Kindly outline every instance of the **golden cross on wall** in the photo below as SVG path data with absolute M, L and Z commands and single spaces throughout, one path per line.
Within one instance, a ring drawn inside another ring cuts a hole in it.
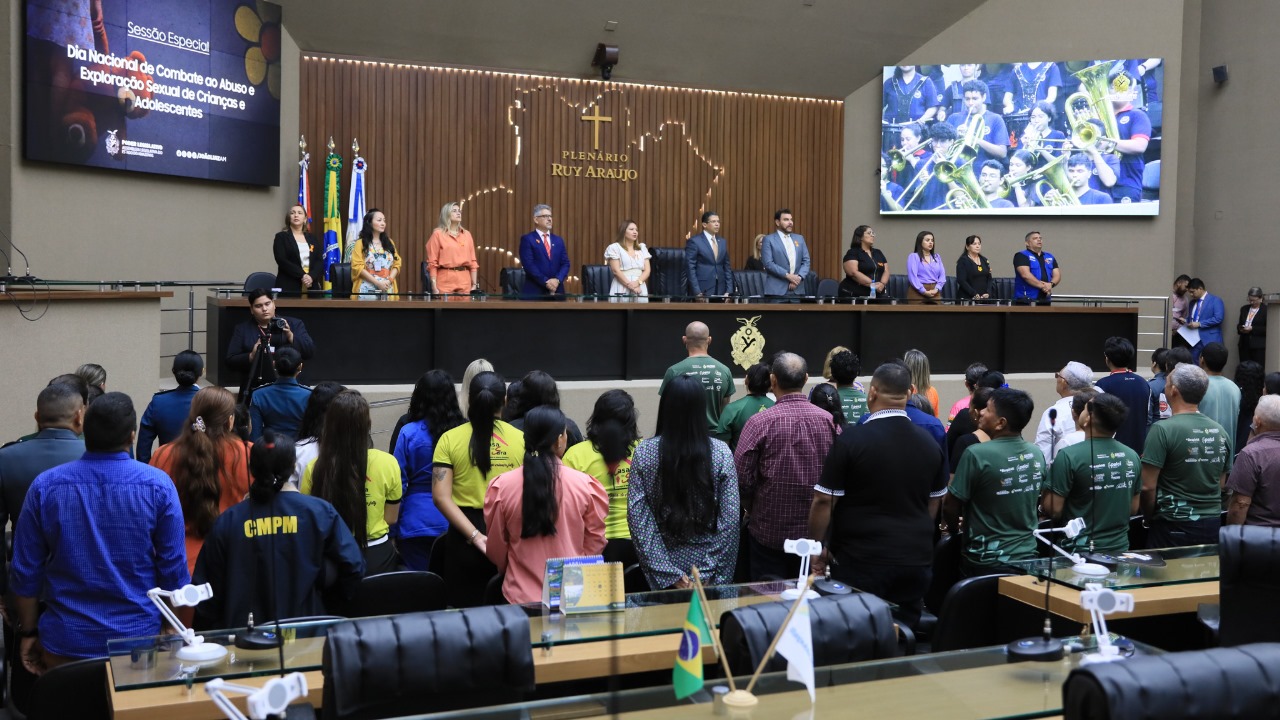
M 580 119 L 583 121 L 589 121 L 593 123 L 593 150 L 599 150 L 599 138 L 600 122 L 612 122 L 612 117 L 600 116 L 598 108 L 594 108 L 593 115 L 585 115 Z

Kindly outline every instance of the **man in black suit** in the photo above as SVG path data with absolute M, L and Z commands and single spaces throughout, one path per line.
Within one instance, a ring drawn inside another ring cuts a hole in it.
M 1248 290 L 1248 303 L 1240 308 L 1237 326 L 1239 358 L 1241 362 L 1251 360 L 1265 367 L 1267 311 L 1262 290 L 1255 286 Z
M 301 320 L 276 315 L 274 301 L 268 291 L 258 288 L 247 294 L 252 318 L 236 326 L 228 346 L 226 360 L 228 367 L 246 372 L 245 380 L 241 387 L 241 394 L 276 379 L 273 357 L 276 350 L 283 347 L 293 347 L 305 362 L 314 355 L 314 344 Z M 264 350 L 268 357 L 260 361 L 260 356 Z
M 718 235 L 720 227 L 720 219 L 717 213 L 708 210 L 701 217 L 702 232 L 695 234 L 688 239 L 685 248 L 688 293 L 695 298 L 727 297 L 733 292 L 734 282 L 726 240 Z

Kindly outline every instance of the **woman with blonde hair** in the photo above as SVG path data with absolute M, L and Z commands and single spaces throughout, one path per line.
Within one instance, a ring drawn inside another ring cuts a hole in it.
M 764 267 L 762 259 L 762 249 L 764 240 L 766 236 L 765 234 L 758 234 L 755 238 L 752 244 L 752 251 L 748 257 L 745 264 L 744 269 L 750 271 L 764 271 Z
M 193 570 L 203 542 L 221 513 L 242 500 L 248 492 L 251 482 L 248 461 L 251 444 L 240 439 L 233 431 L 236 403 L 234 394 L 223 388 L 215 386 L 201 389 L 193 397 L 185 426 L 177 440 L 160 447 L 151 459 L 151 465 L 163 471 L 173 479 L 181 503 L 186 531 L 186 547 L 188 570 Z
M 940 419 L 939 398 L 936 388 L 931 385 L 930 370 L 930 364 L 926 354 L 918 349 L 911 349 L 906 352 L 903 359 L 912 376 L 912 382 L 916 388 L 916 392 L 927 399 L 932 406 L 932 413 Z
M 462 294 L 479 289 L 478 278 L 478 263 L 476 257 L 474 240 L 468 230 L 463 228 L 460 202 L 448 202 L 441 208 L 438 227 L 433 231 L 426 244 L 426 256 L 430 287 L 426 289 L 433 294 Z
M 620 225 L 615 241 L 606 248 L 604 257 L 612 276 L 609 292 L 611 302 L 629 301 L 634 302 L 647 302 L 648 291 L 646 282 L 650 274 L 650 254 L 645 245 L 638 240 L 638 226 L 634 220 L 624 220 Z

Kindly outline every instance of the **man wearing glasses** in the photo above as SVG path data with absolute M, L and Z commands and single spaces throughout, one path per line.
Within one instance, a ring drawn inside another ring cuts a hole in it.
M 533 214 L 535 229 L 520 238 L 519 257 L 526 274 L 521 295 L 526 299 L 542 299 L 565 296 L 564 283 L 571 268 L 564 239 L 552 233 L 552 208 L 544 203 L 534 206 Z

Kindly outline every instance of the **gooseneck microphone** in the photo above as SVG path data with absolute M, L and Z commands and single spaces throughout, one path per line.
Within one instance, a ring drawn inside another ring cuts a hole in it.
M 1048 411 L 1048 417 L 1050 425 L 1050 434 L 1051 438 L 1050 451 L 1049 455 L 1045 460 L 1051 464 L 1056 454 L 1056 443 L 1058 439 L 1058 434 L 1056 428 L 1056 423 L 1058 412 L 1055 407 L 1051 407 Z

